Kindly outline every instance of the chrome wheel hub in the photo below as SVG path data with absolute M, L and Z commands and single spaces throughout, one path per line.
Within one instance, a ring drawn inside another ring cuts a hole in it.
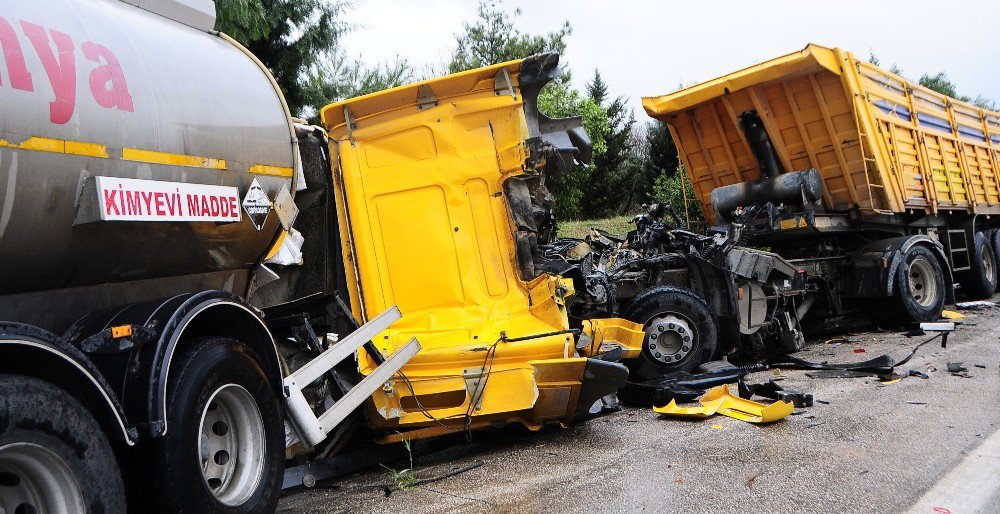
M 203 477 L 208 488 L 222 504 L 232 506 L 239 505 L 247 501 L 253 494 L 262 478 L 265 458 L 265 444 L 263 419 L 251 394 L 241 386 L 234 384 L 227 384 L 216 390 L 211 396 L 201 417 L 199 443 Z
M 0 444 L 0 514 L 37 514 L 55 512 L 85 512 L 86 508 L 80 485 L 66 462 L 53 451 L 38 444 L 23 442 Z
M 687 319 L 674 313 L 665 313 L 656 316 L 647 323 L 645 329 L 646 335 L 644 343 L 646 352 L 656 361 L 665 364 L 671 364 L 680 361 L 690 353 L 697 336 L 690 323 Z
M 916 303 L 924 307 L 929 307 L 936 302 L 938 293 L 938 287 L 933 268 L 929 262 L 922 257 L 916 257 L 909 265 L 908 273 L 909 277 L 909 293 Z

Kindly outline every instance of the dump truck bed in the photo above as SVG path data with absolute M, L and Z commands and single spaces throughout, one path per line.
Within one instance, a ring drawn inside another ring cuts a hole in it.
M 840 212 L 858 210 L 862 216 L 918 210 L 934 214 L 944 210 L 983 214 L 1000 214 L 998 175 L 1000 164 L 1000 113 L 986 110 L 924 88 L 838 48 L 809 45 L 804 49 L 664 96 L 643 98 L 646 113 L 668 124 L 680 156 L 706 214 L 714 216 L 709 199 L 713 189 L 762 177 L 759 165 L 737 120 L 742 113 L 756 110 L 770 136 L 782 173 L 816 168 L 824 180 L 822 204 L 826 210 Z

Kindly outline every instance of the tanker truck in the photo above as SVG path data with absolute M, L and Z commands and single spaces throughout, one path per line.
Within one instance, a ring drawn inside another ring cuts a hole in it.
M 996 289 L 997 237 L 1000 209 L 1000 114 L 929 90 L 840 49 L 809 44 L 805 49 L 665 95 L 643 98 L 645 112 L 668 125 L 685 170 L 708 219 L 720 226 L 736 223 L 745 228 L 747 244 L 769 248 L 809 274 L 809 294 L 798 312 L 823 317 L 860 311 L 879 324 L 893 325 L 935 320 L 956 292 L 973 299 L 990 297 Z
M 119 512 L 126 509 L 165 512 L 272 512 L 289 476 L 308 486 L 315 475 L 286 473 L 366 445 L 517 423 L 533 428 L 568 424 L 602 411 L 625 380 L 628 368 L 614 361 L 639 354 L 643 327 L 615 318 L 589 320 L 583 328 L 570 327 L 565 313 L 573 282 L 519 264 L 520 248 L 531 246 L 537 226 L 528 196 L 545 194 L 541 175 L 583 156 L 588 144 L 578 119 L 552 120 L 536 111 L 538 89 L 559 74 L 557 55 L 538 56 L 414 84 L 323 109 L 324 120 L 333 133 L 294 121 L 273 78 L 256 58 L 229 37 L 215 31 L 212 0 L 1 0 L 0 18 L 0 471 L 0 512 Z M 422 116 L 416 125 L 390 123 L 402 116 Z

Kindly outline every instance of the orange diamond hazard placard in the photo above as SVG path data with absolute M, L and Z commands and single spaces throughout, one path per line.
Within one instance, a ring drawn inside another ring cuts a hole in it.
M 258 231 L 261 230 L 268 215 L 272 207 L 272 203 L 266 193 L 262 188 L 255 177 L 242 202 L 242 206 L 248 217 Z

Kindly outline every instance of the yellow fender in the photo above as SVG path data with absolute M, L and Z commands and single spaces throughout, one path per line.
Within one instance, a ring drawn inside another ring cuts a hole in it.
M 674 400 L 662 407 L 654 407 L 654 412 L 665 415 L 680 417 L 708 418 L 716 413 L 751 423 L 768 423 L 780 420 L 792 413 L 793 409 L 792 403 L 781 401 L 777 401 L 769 405 L 738 397 L 730 393 L 727 385 L 721 385 L 711 389 L 699 400 L 700 406 L 694 407 L 679 407 Z

